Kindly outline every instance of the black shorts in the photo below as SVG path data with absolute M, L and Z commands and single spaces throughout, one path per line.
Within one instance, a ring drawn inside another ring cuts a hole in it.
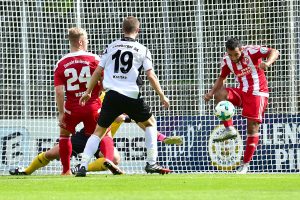
M 126 114 L 132 119 L 136 122 L 143 122 L 149 119 L 152 115 L 150 111 L 150 107 L 149 106 L 145 104 L 144 100 L 142 98 L 134 99 L 121 94 L 115 91 L 111 90 L 107 92 L 106 93 L 106 94 L 103 101 L 101 111 L 99 115 L 98 121 L 98 125 L 105 128 L 108 128 L 115 119 L 120 115 L 124 113 Z
M 77 156 L 78 154 L 83 153 L 84 149 L 88 139 L 90 136 L 84 134 L 84 129 L 82 129 L 78 132 L 77 132 L 71 136 L 72 150 L 72 156 L 78 157 Z M 99 158 L 99 152 L 100 150 L 98 145 L 98 149 L 97 152 L 93 155 L 97 158 Z

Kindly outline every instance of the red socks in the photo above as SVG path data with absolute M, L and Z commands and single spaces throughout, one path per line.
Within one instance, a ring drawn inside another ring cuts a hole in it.
M 62 136 L 61 134 L 59 141 L 59 152 L 61 163 L 63 167 L 63 173 L 66 173 L 69 169 L 70 171 L 70 160 L 72 153 L 72 145 L 71 140 L 69 136 Z
M 233 126 L 233 120 L 231 119 L 227 121 L 223 121 L 224 127 L 226 128 L 230 126 Z
M 104 136 L 100 143 L 100 150 L 102 153 L 104 157 L 105 158 L 110 160 L 111 161 L 115 160 L 114 159 L 114 143 L 112 138 L 108 136 Z
M 257 135 L 255 136 L 249 136 L 247 137 L 246 146 L 244 154 L 244 158 L 243 161 L 244 163 L 248 163 L 250 162 L 255 151 L 259 141 L 259 136 Z

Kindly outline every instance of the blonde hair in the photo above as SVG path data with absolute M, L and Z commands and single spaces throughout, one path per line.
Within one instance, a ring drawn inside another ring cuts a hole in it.
M 77 43 L 79 40 L 81 36 L 83 36 L 87 35 L 87 34 L 86 30 L 82 29 L 83 28 L 74 27 L 72 29 L 71 27 L 68 31 L 68 37 L 71 45 L 77 45 Z
M 124 33 L 128 34 L 133 33 L 135 32 L 137 28 L 139 28 L 140 23 L 138 19 L 136 17 L 130 16 L 126 18 L 125 18 L 123 22 L 122 28 Z

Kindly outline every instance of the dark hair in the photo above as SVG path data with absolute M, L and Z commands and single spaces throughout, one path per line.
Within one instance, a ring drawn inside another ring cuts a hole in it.
M 242 47 L 242 44 L 239 39 L 235 37 L 232 37 L 227 40 L 225 46 L 226 44 L 226 49 L 233 50 L 235 50 L 237 47 L 240 48 Z

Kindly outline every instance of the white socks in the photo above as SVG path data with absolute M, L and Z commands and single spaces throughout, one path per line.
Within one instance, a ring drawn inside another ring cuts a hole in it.
M 81 166 L 85 166 L 86 169 L 92 157 L 93 157 L 97 150 L 100 142 L 101 141 L 99 137 L 93 134 L 89 137 L 89 138 L 85 146 L 84 151 L 82 155 L 82 159 Z
M 151 165 L 156 163 L 157 158 L 158 154 L 157 147 L 157 131 L 156 127 L 150 126 L 151 127 L 146 127 L 145 132 L 145 145 L 147 149 L 147 162 Z

